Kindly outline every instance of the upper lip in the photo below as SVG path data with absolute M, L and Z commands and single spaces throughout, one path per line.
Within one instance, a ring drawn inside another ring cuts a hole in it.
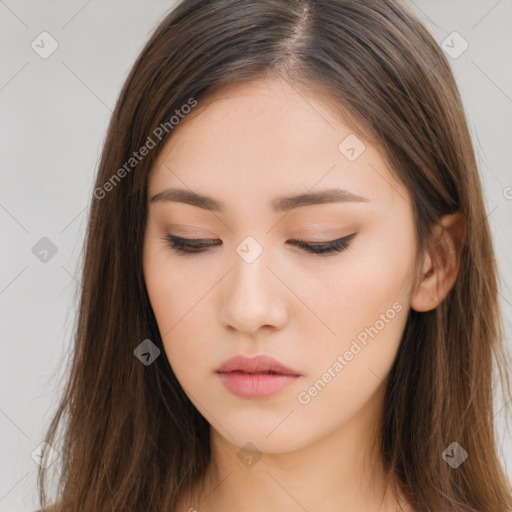
M 299 375 L 301 374 L 285 366 L 275 359 L 269 356 L 263 355 L 258 355 L 250 358 L 242 355 L 237 355 L 226 360 L 215 372 L 224 373 L 240 370 L 249 373 L 272 371 L 279 374 L 288 375 Z

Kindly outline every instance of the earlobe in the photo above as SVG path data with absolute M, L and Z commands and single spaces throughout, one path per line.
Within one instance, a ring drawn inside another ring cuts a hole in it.
M 464 218 L 460 212 L 453 214 L 449 214 L 442 217 L 437 225 L 432 229 L 431 243 L 424 255 L 424 263 L 421 277 L 413 293 L 411 301 L 411 308 L 419 312 L 425 312 L 436 308 L 448 294 L 455 282 L 460 268 L 462 252 L 466 238 L 466 228 Z

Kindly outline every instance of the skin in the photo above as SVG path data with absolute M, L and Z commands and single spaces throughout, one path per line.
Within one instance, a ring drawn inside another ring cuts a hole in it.
M 433 267 L 430 252 L 420 255 L 423 273 L 433 272 L 415 285 L 413 268 L 416 252 L 412 206 L 407 189 L 393 178 L 380 152 L 366 139 L 366 148 L 355 161 L 349 161 L 337 147 L 353 130 L 334 117 L 319 91 L 299 89 L 280 79 L 263 79 L 222 90 L 198 106 L 176 127 L 158 157 L 148 180 L 148 215 L 143 252 L 143 273 L 167 356 L 179 382 L 195 406 L 211 425 L 212 462 L 203 483 L 203 496 L 197 487 L 181 498 L 178 510 L 251 512 L 265 510 L 412 511 L 398 490 L 401 509 L 393 499 L 390 486 L 386 491 L 380 457 L 373 444 L 382 407 L 386 378 L 394 360 L 410 307 L 422 312 L 437 307 L 452 286 L 458 270 L 457 239 L 464 236 L 459 215 L 444 216 L 435 232 L 441 242 L 435 247 L 448 249 L 454 257 L 439 269 Z M 214 369 L 235 354 L 267 354 L 302 374 L 293 384 L 267 399 L 244 399 L 231 394 L 222 384 Z M 269 203 L 274 197 L 340 187 L 369 199 L 365 202 L 328 203 L 304 206 L 285 213 L 274 213 Z M 307 403 L 301 403 L 297 395 L 308 390 L 367 327 L 373 326 L 391 309 L 395 313 L 346 365 Z M 209 196 L 227 204 L 225 213 L 213 212 L 185 203 L 166 201 L 149 202 L 150 198 L 170 187 L 179 187 Z M 347 250 L 322 257 L 286 243 L 299 237 L 309 242 L 329 241 L 356 233 Z M 199 254 L 179 255 L 164 238 L 168 235 L 223 241 Z M 264 252 L 249 265 L 235 250 L 247 236 L 253 236 Z M 250 441 L 256 463 L 248 466 L 237 454 Z

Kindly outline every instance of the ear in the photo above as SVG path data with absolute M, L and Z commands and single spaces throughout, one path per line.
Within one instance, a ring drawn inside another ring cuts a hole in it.
M 425 252 L 423 256 L 423 265 L 421 277 L 412 295 L 411 308 L 419 312 L 425 312 L 436 308 L 446 297 L 455 282 L 460 267 L 462 250 L 466 239 L 466 229 L 464 217 L 459 213 L 444 215 L 433 229 L 430 247 Z

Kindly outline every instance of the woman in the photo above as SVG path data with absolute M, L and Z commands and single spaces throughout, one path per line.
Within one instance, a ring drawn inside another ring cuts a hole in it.
M 121 92 L 107 136 L 96 180 L 86 241 L 81 301 L 68 384 L 46 440 L 51 446 L 65 417 L 61 457 L 63 468 L 55 510 L 107 511 L 134 510 L 170 511 L 291 510 L 504 512 L 511 510 L 512 491 L 498 459 L 493 422 L 493 357 L 498 361 L 506 392 L 510 393 L 497 297 L 497 271 L 474 152 L 458 90 L 446 58 L 427 31 L 406 7 L 395 1 L 295 0 L 185 0 L 164 18 L 139 56 Z M 39 475 L 42 505 L 46 506 L 43 469 Z

